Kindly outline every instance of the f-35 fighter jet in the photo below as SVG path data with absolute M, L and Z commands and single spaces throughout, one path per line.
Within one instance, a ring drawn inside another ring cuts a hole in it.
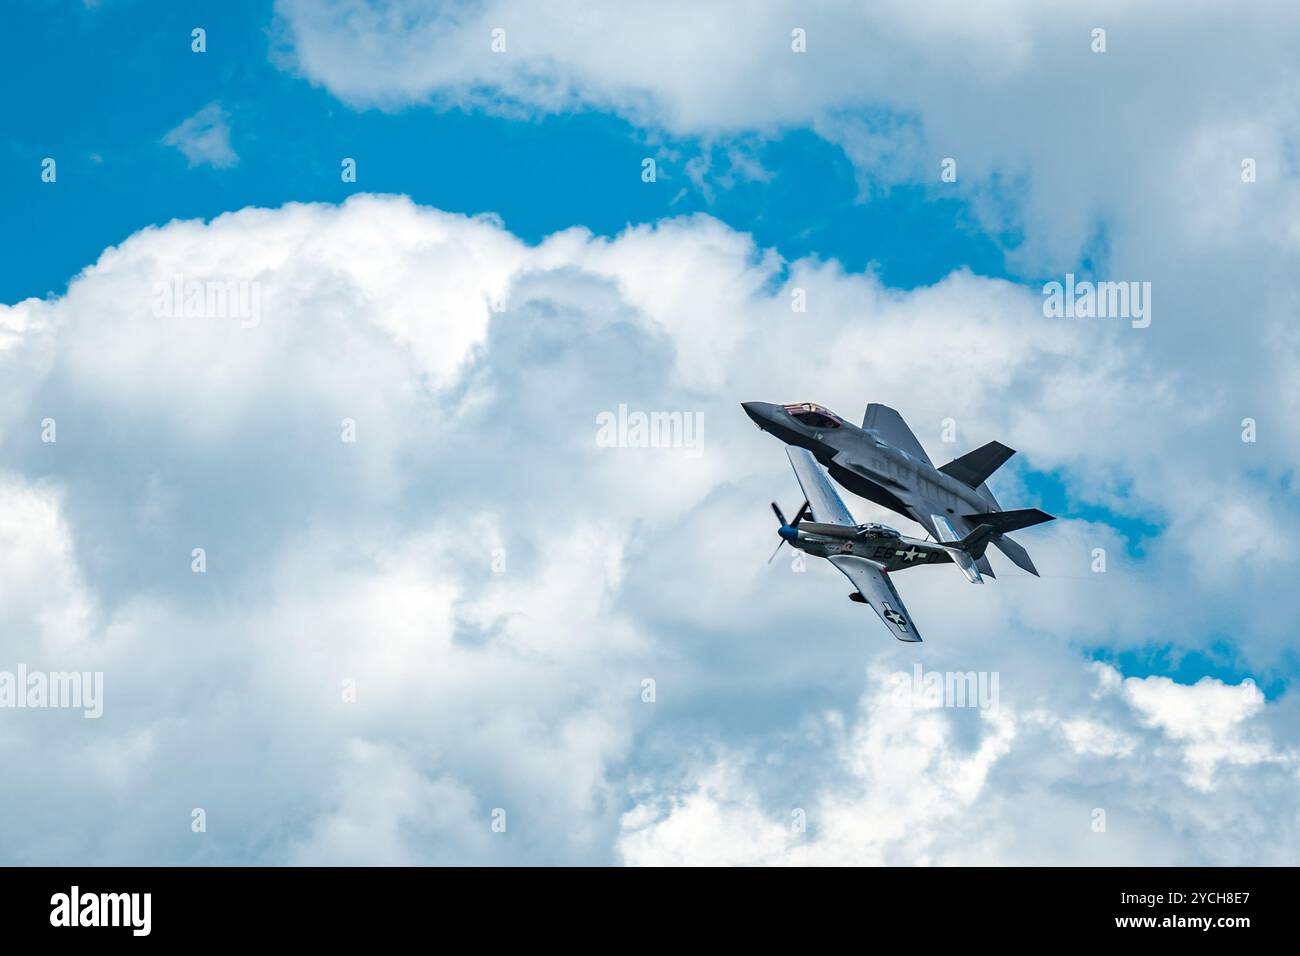
M 957 544 L 981 526 L 990 529 L 988 540 L 1018 567 L 1037 576 L 1037 571 L 1026 550 L 1007 533 L 1054 519 L 1038 509 L 1003 511 L 984 481 L 1014 453 L 1013 449 L 994 441 L 936 468 L 898 411 L 880 404 L 868 405 L 861 429 L 823 407 L 811 403 L 784 405 L 747 401 L 741 407 L 758 426 L 790 445 L 808 450 L 841 486 L 858 495 L 920 523 L 940 545 Z M 948 551 L 971 583 L 982 583 L 982 575 L 996 577 L 982 548 L 977 556 L 966 549 Z
M 994 529 L 984 524 L 963 539 L 950 544 L 936 544 L 902 536 L 896 530 L 880 524 L 857 524 L 811 452 L 803 448 L 789 446 L 786 451 L 807 500 L 789 523 L 775 502 L 771 506 L 780 524 L 778 535 L 783 539 L 777 550 L 786 543 L 811 555 L 825 558 L 850 580 L 856 589 L 849 598 L 871 606 L 895 637 L 908 643 L 922 641 L 888 573 L 922 565 L 964 560 L 971 561 L 982 557 Z

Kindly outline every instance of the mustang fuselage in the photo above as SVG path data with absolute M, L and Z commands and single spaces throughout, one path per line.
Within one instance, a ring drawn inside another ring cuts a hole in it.
M 834 555 L 851 555 L 868 559 L 882 566 L 885 571 L 894 571 L 919 565 L 950 562 L 952 558 L 947 551 L 930 543 L 902 536 L 895 530 L 877 524 L 861 525 L 855 529 L 825 528 L 811 522 L 805 522 L 796 527 L 785 525 L 778 530 L 779 535 L 793 547 L 816 557 L 828 558 Z

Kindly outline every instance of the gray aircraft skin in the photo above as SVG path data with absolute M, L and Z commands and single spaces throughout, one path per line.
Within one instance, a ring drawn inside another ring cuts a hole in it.
M 848 578 L 856 590 L 848 596 L 859 603 L 870 605 L 897 640 L 916 643 L 922 640 L 888 574 L 893 572 L 928 564 L 953 562 L 955 558 L 969 561 L 982 556 L 993 529 L 984 524 L 964 540 L 948 544 L 937 544 L 902 536 L 898 531 L 878 523 L 858 524 L 845 506 L 814 456 L 807 449 L 791 446 L 786 451 L 806 499 L 792 521 L 788 522 L 775 501 L 771 507 L 780 523 L 778 552 L 785 543 L 812 556 L 824 558 Z
M 808 450 L 837 483 L 849 491 L 921 524 L 938 543 L 949 544 L 962 540 L 982 526 L 989 528 L 989 541 L 1017 566 L 1036 577 L 1038 573 L 1026 550 L 1008 536 L 1009 532 L 1054 519 L 1038 509 L 1003 511 L 984 481 L 1015 452 L 999 442 L 989 443 L 942 466 L 936 468 L 900 414 L 888 406 L 872 403 L 867 408 L 862 427 L 855 426 L 824 407 L 811 403 L 787 405 L 746 401 L 741 407 L 759 427 L 787 444 Z M 950 551 L 954 562 L 972 583 L 982 583 L 982 576 L 996 577 L 986 556 Z

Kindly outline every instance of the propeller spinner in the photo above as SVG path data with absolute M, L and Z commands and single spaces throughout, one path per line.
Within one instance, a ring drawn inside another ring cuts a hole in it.
M 803 519 L 808 516 L 810 509 L 810 502 L 806 500 L 796 514 L 793 521 L 787 524 L 785 517 L 776 502 L 771 502 L 771 507 L 782 528 L 788 527 L 796 528 Z M 769 564 L 774 560 L 781 547 L 786 543 L 784 536 L 767 562 Z

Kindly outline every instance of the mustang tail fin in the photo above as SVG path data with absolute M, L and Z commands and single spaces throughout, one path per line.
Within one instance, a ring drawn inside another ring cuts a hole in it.
M 985 524 L 981 524 L 963 538 L 952 543 L 951 547 L 964 551 L 974 559 L 978 560 L 983 557 L 992 537 L 995 533 L 993 528 Z
M 1026 550 L 1020 545 L 1007 536 L 1007 532 L 1018 530 L 1052 520 L 1055 517 L 1037 509 L 1016 510 L 964 515 L 965 520 L 976 526 L 976 530 L 971 532 L 971 538 L 980 530 L 980 526 L 990 527 L 992 531 L 991 541 L 1006 557 L 1023 570 L 1038 577 L 1038 573 Z
M 972 488 L 977 488 L 1015 453 L 1014 449 L 993 441 L 940 467 L 940 471 Z

